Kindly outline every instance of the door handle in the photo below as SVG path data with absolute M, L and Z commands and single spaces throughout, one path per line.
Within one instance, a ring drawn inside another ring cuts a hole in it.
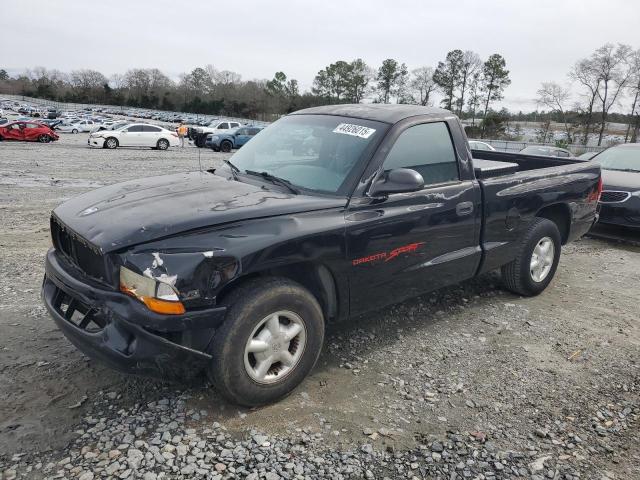
M 473 203 L 469 201 L 465 202 L 457 203 L 456 208 L 456 214 L 459 216 L 463 216 L 471 214 L 473 211 Z

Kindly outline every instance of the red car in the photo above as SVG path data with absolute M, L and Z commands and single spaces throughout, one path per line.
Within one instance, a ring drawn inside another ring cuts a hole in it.
M 43 143 L 48 143 L 52 141 L 58 140 L 59 136 L 51 129 L 47 126 L 39 123 L 33 122 L 17 121 L 19 122 L 13 122 L 0 126 L 0 140 L 34 141 L 37 141 Z

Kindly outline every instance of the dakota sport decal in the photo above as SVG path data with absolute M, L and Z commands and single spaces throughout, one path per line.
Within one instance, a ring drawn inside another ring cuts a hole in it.
M 384 263 L 394 259 L 403 253 L 407 253 L 414 252 L 425 243 L 423 242 L 418 242 L 405 245 L 394 249 L 389 252 L 382 252 L 374 254 L 364 257 L 352 260 L 352 266 L 356 266 L 364 263 L 368 263 L 380 260 L 384 260 Z

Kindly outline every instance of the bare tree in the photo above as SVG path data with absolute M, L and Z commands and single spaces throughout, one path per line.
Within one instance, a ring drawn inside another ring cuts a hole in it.
M 569 89 L 554 82 L 543 82 L 540 89 L 536 92 L 538 96 L 536 100 L 537 103 L 546 107 L 552 111 L 558 113 L 564 125 L 567 141 L 569 144 L 573 143 L 573 126 L 568 122 L 567 115 L 567 104 L 570 99 L 570 94 Z
M 481 82 L 482 78 L 481 75 L 482 71 L 476 71 L 471 77 L 469 85 L 469 98 L 467 102 L 468 110 L 472 117 L 472 126 L 475 126 L 475 122 L 476 114 L 481 103 Z
M 593 122 L 594 107 L 600 86 L 601 79 L 592 59 L 582 59 L 575 64 L 569 74 L 570 79 L 579 83 L 586 90 L 581 95 L 587 107 L 579 106 L 579 110 L 583 111 L 584 123 L 583 145 L 587 145 L 590 132 Z
M 411 78 L 409 82 L 409 96 L 411 97 L 412 103 L 416 103 L 423 106 L 430 105 L 431 95 L 437 86 L 433 79 L 434 70 L 432 67 L 424 66 L 411 71 Z
M 632 128 L 631 140 L 634 144 L 637 140 L 638 129 L 640 128 L 640 112 L 636 111 L 639 106 L 638 102 L 640 99 L 640 48 L 631 54 L 630 61 L 630 66 L 633 73 L 629 83 L 628 89 L 632 99 L 632 103 L 630 115 L 630 121 L 627 128 L 625 136 L 625 143 L 627 142 Z
M 607 44 L 596 50 L 592 56 L 591 60 L 600 80 L 600 87 L 597 91 L 601 115 L 600 129 L 598 139 L 598 145 L 601 145 L 606 123 L 607 116 L 611 107 L 616 104 L 624 90 L 633 72 L 630 67 L 629 62 L 631 47 L 627 45 L 619 44 L 617 47 L 612 44 Z
M 482 69 L 482 61 L 478 54 L 472 51 L 468 50 L 463 53 L 462 62 L 459 74 L 459 82 L 460 94 L 456 102 L 458 107 L 457 112 L 459 116 L 462 114 L 465 102 L 465 93 L 471 82 L 474 74 Z

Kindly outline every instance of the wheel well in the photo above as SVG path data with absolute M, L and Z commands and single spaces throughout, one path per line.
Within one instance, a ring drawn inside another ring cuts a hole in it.
M 300 284 L 310 292 L 317 300 L 322 308 L 325 320 L 337 318 L 338 314 L 338 305 L 337 290 L 334 278 L 327 266 L 310 263 L 299 263 L 296 264 L 273 268 L 244 276 L 226 286 L 219 292 L 218 297 L 219 301 L 225 297 L 239 286 L 252 279 L 263 276 L 271 276 L 287 278 Z
M 569 207 L 565 204 L 553 204 L 538 211 L 535 216 L 541 218 L 547 219 L 555 223 L 560 233 L 561 239 L 563 245 L 567 242 L 570 231 L 571 216 Z

